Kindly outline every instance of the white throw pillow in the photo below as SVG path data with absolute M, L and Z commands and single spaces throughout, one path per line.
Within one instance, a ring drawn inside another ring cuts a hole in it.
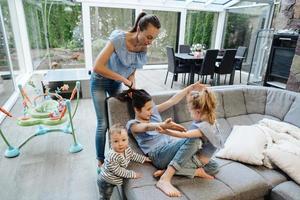
M 229 159 L 255 165 L 262 165 L 264 157 L 264 149 L 267 144 L 267 139 L 265 135 L 261 129 L 256 124 L 251 126 L 234 126 L 232 131 L 225 143 L 224 148 L 219 151 L 215 156 L 222 158 Z
M 293 180 L 299 184 L 300 184 L 300 155 L 297 153 L 292 153 L 288 151 L 285 151 L 285 146 L 288 144 L 285 142 L 281 144 L 279 144 L 273 145 L 272 148 L 268 149 L 266 152 L 266 154 L 271 161 L 283 171 L 290 176 Z

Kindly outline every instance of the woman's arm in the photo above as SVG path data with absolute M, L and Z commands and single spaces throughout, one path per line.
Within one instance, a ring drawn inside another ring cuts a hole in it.
M 199 91 L 206 87 L 206 85 L 199 83 L 201 82 L 197 82 L 183 89 L 166 101 L 158 105 L 157 106 L 159 112 L 162 112 L 166 110 L 174 105 L 175 105 L 181 101 L 188 93 L 194 90 L 199 90 Z
M 202 132 L 198 129 L 191 130 L 186 132 L 182 132 L 174 130 L 167 129 L 163 129 L 163 130 L 158 131 L 160 132 L 174 137 L 183 138 L 194 138 L 201 137 L 203 136 Z
M 171 118 L 169 118 L 163 122 L 156 123 L 152 122 L 145 122 L 133 124 L 131 127 L 131 132 L 136 134 L 141 133 L 143 133 L 147 131 L 158 131 L 164 129 L 170 129 L 180 131 L 186 131 L 186 129 L 181 125 L 174 122 L 173 122 Z
M 136 134 L 140 133 L 143 133 L 147 131 L 154 131 L 158 129 L 162 123 L 135 123 L 137 124 L 133 124 L 130 128 L 131 132 Z
M 135 76 L 136 70 L 134 70 L 134 71 L 128 78 L 128 80 L 130 80 L 132 84 L 131 87 L 133 88 L 137 88 L 135 87 L 136 85 Z
M 96 61 L 93 70 L 96 73 L 100 74 L 105 77 L 110 79 L 122 82 L 126 85 L 129 86 L 132 84 L 131 81 L 122 76 L 116 72 L 113 71 L 108 68 L 107 65 L 109 59 L 114 51 L 115 50 L 113 45 L 112 42 L 109 41 L 100 53 L 96 59 Z

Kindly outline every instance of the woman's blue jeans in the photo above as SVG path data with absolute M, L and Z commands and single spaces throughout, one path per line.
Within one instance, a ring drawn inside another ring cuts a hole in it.
M 121 88 L 121 83 L 110 79 L 105 78 L 102 76 L 98 74 L 94 73 L 92 73 L 90 81 L 90 86 L 91 94 L 96 114 L 97 120 L 96 134 L 95 139 L 96 153 L 97 159 L 103 162 L 104 160 L 105 140 L 106 142 L 107 121 L 106 98 L 110 96 L 113 96 L 120 92 Z
M 189 138 L 185 139 L 182 139 L 171 142 L 168 144 L 158 148 L 153 151 L 149 152 L 148 155 L 152 161 L 155 167 L 159 169 L 166 169 L 169 165 L 173 166 L 176 170 L 176 174 L 183 175 L 193 178 L 197 168 L 202 166 L 201 162 L 194 156 L 199 149 L 199 147 L 202 142 L 199 138 Z

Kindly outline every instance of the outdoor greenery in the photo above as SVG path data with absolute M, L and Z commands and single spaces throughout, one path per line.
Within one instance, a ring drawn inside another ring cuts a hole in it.
M 29 41 L 32 48 L 46 48 L 46 39 L 48 39 L 50 48 L 68 48 L 73 49 L 78 48 L 82 48 L 83 42 L 82 34 L 78 33 L 78 31 L 80 32 L 79 26 L 81 26 L 81 5 L 72 6 L 69 12 L 65 11 L 66 5 L 62 4 L 56 4 L 49 2 L 48 3 L 43 0 L 38 2 L 31 2 L 30 0 L 24 2 L 24 8 L 27 21 L 27 27 L 29 35 Z M 45 22 L 46 26 L 44 28 Z
M 122 30 L 126 31 L 130 29 L 133 25 L 135 17 L 135 12 L 133 9 L 111 8 L 93 7 L 90 9 L 91 17 L 91 25 L 92 45 L 92 49 L 93 61 L 94 61 L 99 53 L 105 45 L 110 35 L 113 30 Z
M 167 59 L 166 46 L 172 46 L 175 50 L 178 43 L 178 35 L 179 17 L 179 13 L 177 12 L 161 11 L 151 11 L 147 10 L 146 13 L 151 13 L 157 15 L 160 20 L 161 24 L 161 27 L 159 36 L 153 41 L 153 45 L 149 48 L 148 53 L 149 57 L 148 58 L 148 63 L 155 64 L 168 63 Z
M 229 13 L 228 16 L 227 21 L 227 25 L 224 43 L 224 48 L 236 48 L 239 46 L 249 46 L 249 44 L 251 33 L 252 30 L 249 30 L 249 24 L 250 22 L 249 19 L 253 18 L 249 15 L 245 14 L 233 13 Z
M 60 55 L 55 61 L 61 59 L 60 52 L 53 52 L 54 49 L 83 52 L 83 34 L 81 8 L 80 4 L 74 4 L 71 6 L 61 3 L 55 3 L 45 0 L 38 1 L 34 0 L 25 0 L 24 4 L 29 40 L 31 49 L 36 51 L 32 52 L 33 59 L 38 58 L 43 58 L 48 54 L 51 58 Z M 135 20 L 135 9 L 91 7 L 90 11 L 91 15 L 92 53 L 93 61 L 105 45 L 112 31 L 118 29 L 126 31 L 131 28 Z M 180 16 L 179 12 L 144 10 L 148 13 L 156 14 L 160 19 L 162 25 L 159 36 L 148 50 L 148 64 L 158 64 L 167 62 L 166 50 L 166 46 L 172 46 L 177 51 L 179 35 L 179 24 Z M 196 11 L 187 11 L 185 43 L 190 45 L 197 44 L 203 45 L 207 48 L 214 48 L 215 30 L 218 15 L 214 12 Z M 247 32 L 249 23 L 248 18 L 250 16 L 243 14 L 229 13 L 224 43 L 223 48 L 235 48 L 239 45 L 243 45 L 247 46 L 244 41 L 249 42 L 251 31 Z M 71 7 L 71 10 L 66 10 L 66 7 Z M 47 53 L 46 48 L 52 49 Z
M 195 44 L 200 44 L 204 45 L 209 48 L 211 46 L 211 42 L 214 24 L 214 19 L 215 13 L 209 12 L 190 11 L 192 12 L 188 12 L 187 17 L 185 39 L 185 43 L 190 45 Z

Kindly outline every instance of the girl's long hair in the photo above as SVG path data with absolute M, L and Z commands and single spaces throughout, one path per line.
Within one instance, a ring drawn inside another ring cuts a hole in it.
M 138 27 L 139 27 L 141 31 L 145 30 L 150 22 L 155 28 L 160 29 L 161 25 L 159 20 L 157 16 L 156 15 L 148 14 L 145 12 L 141 12 L 138 16 L 136 20 L 134 25 L 131 30 L 128 31 L 132 33 L 135 32 L 136 32 Z
M 187 99 L 189 108 L 193 110 L 199 110 L 202 116 L 205 115 L 207 119 L 207 120 L 210 124 L 214 124 L 216 120 L 216 107 L 217 103 L 215 94 L 211 91 L 206 88 L 201 91 L 193 91 L 189 94 Z
M 152 98 L 150 94 L 144 90 L 142 89 L 128 89 L 130 90 L 125 90 L 121 93 L 116 96 L 117 99 L 123 102 L 128 102 L 128 110 L 131 117 L 134 117 L 134 112 L 133 108 L 135 108 L 140 111 L 144 105 L 148 102 L 152 100 Z M 131 98 L 130 96 L 129 94 L 131 94 Z

